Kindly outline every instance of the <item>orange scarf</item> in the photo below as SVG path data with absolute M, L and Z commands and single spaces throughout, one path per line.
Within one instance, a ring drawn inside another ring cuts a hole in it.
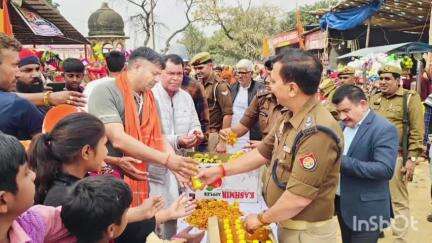
M 120 73 L 116 80 L 116 83 L 124 98 L 125 118 L 125 132 L 134 138 L 140 141 L 144 144 L 152 148 L 162 151 L 164 150 L 164 141 L 162 133 L 161 125 L 155 100 L 152 92 L 148 90 L 143 94 L 144 98 L 142 109 L 141 121 L 140 121 L 137 107 L 132 90 L 127 80 L 127 71 Z M 149 190 L 149 186 L 148 181 L 137 181 L 125 176 L 125 181 L 130 187 L 133 193 L 133 198 L 131 206 L 139 206 L 144 200 L 148 198 Z M 146 172 L 147 170 L 147 163 L 143 162 L 143 163 L 135 165 L 139 170 Z

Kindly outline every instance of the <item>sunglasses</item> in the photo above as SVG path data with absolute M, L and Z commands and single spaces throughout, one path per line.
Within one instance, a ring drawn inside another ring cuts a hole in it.
M 240 75 L 245 75 L 251 73 L 249 72 L 235 72 Z
M 349 76 L 340 76 L 339 79 L 346 80 L 344 79 L 348 79 L 351 77 Z

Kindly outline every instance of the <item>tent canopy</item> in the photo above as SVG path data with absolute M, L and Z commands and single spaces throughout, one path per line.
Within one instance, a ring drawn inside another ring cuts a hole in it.
M 372 16 L 379 10 L 381 6 L 383 1 L 376 1 L 366 5 L 347 9 L 336 12 L 329 12 L 324 15 L 320 20 L 320 27 L 325 30 L 328 27 L 333 29 L 342 30 L 348 30 L 353 28 L 361 24 Z
M 356 51 L 340 56 L 337 58 L 340 59 L 352 57 L 361 57 L 366 56 L 370 54 L 384 53 L 391 54 L 407 54 L 420 53 L 431 52 L 432 50 L 432 46 L 425 43 L 419 42 L 406 42 L 408 43 L 404 43 L 389 45 L 373 47 L 360 49 Z
M 399 31 L 405 31 L 423 33 L 427 32 L 430 17 L 431 5 L 431 0 L 385 0 L 381 5 L 378 10 L 371 18 L 371 22 L 372 26 L 378 26 Z M 372 5 L 381 0 L 340 0 L 337 5 L 327 10 L 319 10 L 314 12 L 315 15 L 321 16 L 327 13 L 337 14 L 339 12 L 360 10 L 362 8 Z
M 52 37 L 35 35 L 15 9 L 10 1 L 8 6 L 9 8 L 10 20 L 12 24 L 14 37 L 23 44 L 34 45 L 60 45 L 83 44 L 89 44 L 89 41 L 78 31 L 60 14 L 58 10 L 49 5 L 45 0 L 25 0 L 23 3 L 23 7 L 38 14 L 43 18 L 49 21 L 59 28 L 63 34 L 63 36 L 56 36 Z

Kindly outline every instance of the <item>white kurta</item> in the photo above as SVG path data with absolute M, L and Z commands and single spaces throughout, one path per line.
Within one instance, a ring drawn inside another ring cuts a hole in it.
M 248 88 L 244 88 L 240 86 L 236 97 L 235 98 L 233 105 L 233 112 L 232 125 L 230 126 L 234 126 L 240 123 L 241 118 L 242 118 L 244 113 L 248 107 Z M 249 136 L 249 132 L 246 133 L 246 134 L 239 138 L 238 138 L 237 142 L 233 147 L 229 146 L 227 147 L 228 153 L 234 153 L 242 149 L 248 144 L 250 135 Z
M 172 97 L 169 96 L 159 81 L 152 90 L 157 103 L 161 120 L 163 132 L 171 146 L 175 149 L 177 154 L 185 154 L 186 150 L 178 148 L 178 138 L 183 135 L 189 134 L 195 131 L 201 131 L 201 127 L 192 98 L 186 91 L 180 90 Z M 150 164 L 148 169 L 150 182 L 150 195 L 161 195 L 165 200 L 165 205 L 169 206 L 178 196 L 178 186 L 174 175 L 165 167 L 161 167 L 156 165 Z

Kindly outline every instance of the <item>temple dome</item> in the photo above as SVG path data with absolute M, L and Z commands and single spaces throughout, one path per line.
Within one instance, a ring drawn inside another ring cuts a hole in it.
M 108 5 L 105 1 L 102 5 L 103 6 L 91 15 L 88 20 L 89 37 L 96 36 L 125 36 L 124 27 L 124 22 L 121 16 L 116 12 L 108 6 Z

